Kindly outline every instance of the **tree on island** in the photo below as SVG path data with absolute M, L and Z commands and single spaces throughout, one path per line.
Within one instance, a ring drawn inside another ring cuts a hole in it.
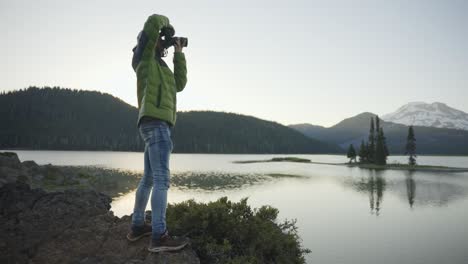
M 374 120 L 371 116 L 370 124 L 369 139 L 367 154 L 367 160 L 372 163 L 374 163 L 375 159 L 374 160 L 375 152 L 375 139 L 376 137 L 374 124 Z
M 368 147 L 367 146 L 364 142 L 364 139 L 361 143 L 361 144 L 358 155 L 359 155 L 359 162 L 361 162 L 362 163 L 367 162 L 367 151 Z
M 382 128 L 380 128 L 378 132 L 377 140 L 376 144 L 375 157 L 375 163 L 379 165 L 386 165 L 387 156 L 386 149 L 386 145 L 384 133 Z
M 379 136 L 380 124 L 380 120 L 378 116 L 377 114 L 375 117 L 375 141 L 377 145 L 377 141 Z
M 375 123 L 373 117 L 371 117 L 370 124 L 369 136 L 368 137 L 369 141 L 367 143 L 363 140 L 362 140 L 358 154 L 360 163 L 371 163 L 381 165 L 386 165 L 387 158 L 389 155 L 389 151 L 386 143 L 386 139 L 384 133 L 383 128 L 380 127 L 380 120 L 378 116 L 375 116 Z M 350 149 L 348 149 L 348 158 L 350 158 Z
M 412 166 L 416 165 L 416 142 L 413 126 L 410 126 L 408 130 L 408 133 L 406 146 L 405 155 L 409 155 L 409 165 L 413 165 Z
M 347 156 L 350 160 L 350 162 L 351 164 L 354 159 L 354 162 L 356 162 L 356 152 L 354 148 L 353 144 L 350 144 L 349 148 L 348 149 Z

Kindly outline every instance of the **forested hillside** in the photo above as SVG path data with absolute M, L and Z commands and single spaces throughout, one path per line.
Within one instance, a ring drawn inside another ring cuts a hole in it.
M 142 146 L 136 128 L 137 109 L 119 99 L 108 94 L 103 94 L 99 92 L 56 88 L 41 88 L 32 87 L 0 95 L 0 148 L 52 149 L 77 150 L 81 149 L 92 150 L 140 150 Z
M 47 87 L 43 88 L 31 87 L 27 89 L 0 94 L 0 149 L 44 149 L 67 150 L 102 150 L 143 151 L 143 146 L 136 125 L 138 109 L 111 95 L 93 91 L 74 90 L 55 87 L 51 88 Z M 275 122 L 262 120 L 254 117 L 230 113 L 207 111 L 178 112 L 176 125 L 173 129 L 174 152 L 185 153 L 334 153 L 342 151 L 338 146 L 311 139 L 292 129 Z

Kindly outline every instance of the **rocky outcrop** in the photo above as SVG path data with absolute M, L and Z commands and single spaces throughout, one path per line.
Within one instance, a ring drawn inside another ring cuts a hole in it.
M 179 252 L 154 254 L 148 252 L 146 248 L 149 242 L 149 237 L 136 242 L 128 242 L 125 237 L 129 227 L 130 217 L 126 216 L 119 218 L 109 211 L 111 199 L 107 196 L 95 191 L 85 190 L 67 190 L 60 192 L 46 192 L 41 189 L 31 189 L 27 184 L 20 182 L 6 183 L 0 190 L 0 263 L 200 263 L 196 253 L 188 246 Z
M 10 152 L 0 152 L 0 187 L 8 183 L 18 182 L 26 182 L 26 183 L 30 182 L 27 169 L 23 167 L 16 153 Z
M 134 189 L 141 177 L 138 173 L 132 173 L 102 168 L 81 166 L 55 166 L 50 164 L 44 165 L 39 165 L 32 161 L 20 161 L 16 153 L 12 152 L 0 152 L 0 188 L 5 184 L 19 182 L 28 184 L 33 188 L 40 188 L 49 191 L 62 191 L 66 189 L 92 189 L 114 197 Z

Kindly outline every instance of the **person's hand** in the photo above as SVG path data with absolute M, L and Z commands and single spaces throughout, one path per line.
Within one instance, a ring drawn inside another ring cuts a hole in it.
M 178 37 L 175 41 L 174 48 L 176 53 L 177 52 L 182 52 L 183 47 L 182 46 L 179 38 Z

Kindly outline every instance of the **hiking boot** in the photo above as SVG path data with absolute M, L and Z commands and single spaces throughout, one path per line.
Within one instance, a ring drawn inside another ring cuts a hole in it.
M 152 239 L 148 248 L 149 252 L 157 252 L 172 251 L 179 250 L 186 246 L 189 242 L 189 239 L 185 237 L 169 236 L 167 229 L 160 237 L 159 239 Z
M 148 236 L 152 234 L 152 226 L 146 223 L 142 226 L 133 226 L 133 224 L 130 231 L 127 235 L 127 239 L 130 241 L 136 241 L 141 238 L 145 236 Z

